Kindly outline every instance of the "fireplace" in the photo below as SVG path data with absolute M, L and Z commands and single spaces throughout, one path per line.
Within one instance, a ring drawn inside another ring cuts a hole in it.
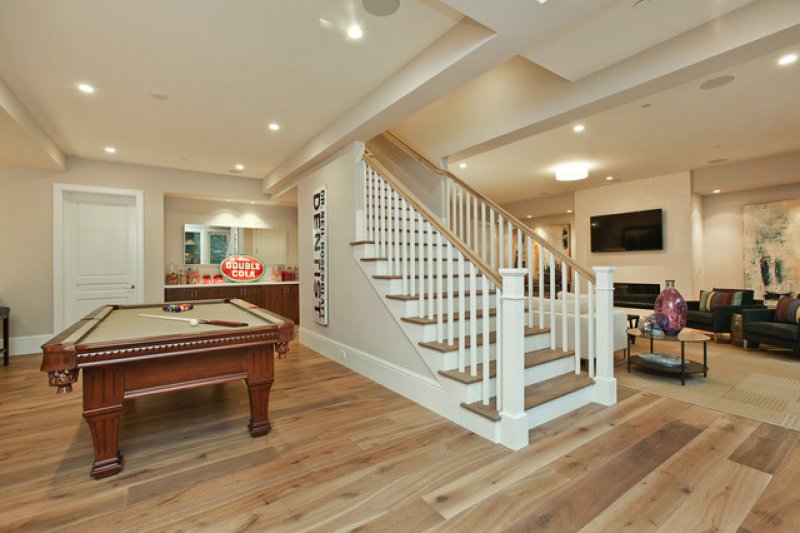
M 660 284 L 634 283 L 614 283 L 614 307 L 622 307 L 653 310 L 656 299 L 661 291 Z

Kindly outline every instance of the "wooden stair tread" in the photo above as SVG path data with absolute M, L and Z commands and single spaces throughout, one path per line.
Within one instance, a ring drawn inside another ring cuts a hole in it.
M 411 301 L 419 299 L 419 294 L 413 295 L 394 294 L 390 294 L 385 297 L 389 299 L 398 300 Z M 483 291 L 478 289 L 475 293 L 475 296 L 483 296 Z M 449 293 L 445 292 L 440 294 L 442 298 L 447 298 Z M 492 295 L 496 294 L 496 290 L 490 289 L 488 294 Z M 430 297 L 430 293 L 423 294 L 423 299 L 427 299 Z M 463 296 L 471 296 L 471 291 L 465 291 Z M 458 297 L 457 293 L 454 297 Z
M 525 388 L 525 409 L 528 410 L 594 384 L 593 380 L 587 376 L 570 373 L 530 385 Z M 469 404 L 461 403 L 462 407 L 495 421 L 499 421 L 500 417 L 496 407 L 496 397 L 492 397 L 486 406 L 480 401 Z
M 530 368 L 560 359 L 574 356 L 574 351 L 564 351 L 557 349 L 555 350 L 548 348 L 527 352 L 525 355 L 525 369 Z M 479 383 L 482 379 L 483 364 L 477 364 L 477 373 L 474 377 L 469 370 L 462 372 L 456 370 L 438 370 L 439 374 L 465 384 Z M 496 377 L 496 361 L 490 361 L 489 374 L 490 378 Z
M 404 277 L 400 275 L 379 275 L 377 274 L 372 276 L 373 279 L 386 280 L 393 280 L 395 279 L 400 280 Z M 414 279 L 420 279 L 421 277 L 425 279 L 432 279 L 426 274 L 422 276 L 418 275 L 414 275 Z M 443 274 L 441 278 L 445 279 L 449 278 L 448 274 Z M 454 274 L 452 278 L 460 278 L 459 274 Z M 477 273 L 476 277 L 481 277 L 484 275 L 481 273 Z M 433 279 L 437 279 L 440 277 L 434 274 Z
M 444 353 L 458 350 L 459 346 L 459 339 L 454 339 L 454 344 L 450 345 L 445 342 L 440 343 L 435 341 L 426 341 L 418 342 L 420 346 Z M 526 327 L 524 333 L 525 337 L 550 332 L 550 328 Z M 476 346 L 481 346 L 483 343 L 483 334 L 478 334 L 476 338 Z M 496 332 L 490 332 L 489 344 L 494 344 L 496 341 Z M 471 345 L 471 339 L 469 335 L 465 339 L 464 347 L 468 349 Z
M 422 317 L 401 317 L 401 321 L 423 325 L 436 324 L 438 315 L 434 315 L 434 318 Z M 496 308 L 489 309 L 489 316 L 496 316 Z M 483 310 L 477 310 L 476 318 L 483 318 Z M 470 311 L 466 311 L 464 318 L 468 321 L 472 316 Z M 443 317 L 443 323 L 449 322 L 449 315 L 445 314 Z M 459 320 L 460 313 L 456 312 L 454 315 L 454 320 Z
M 417 242 L 412 243 L 407 241 L 405 242 L 396 242 L 392 241 L 385 244 L 392 246 L 396 244 L 403 245 L 412 245 L 415 247 L 422 245 L 423 246 L 440 246 L 439 243 Z M 376 242 L 372 240 L 363 240 L 359 241 L 355 241 L 349 243 L 352 246 L 376 244 Z M 444 243 L 440 244 L 444 246 Z
M 370 257 L 368 258 L 361 258 L 360 260 L 365 262 L 380 261 L 388 261 L 388 257 Z M 431 259 L 427 258 L 420 259 L 418 256 L 413 259 L 418 262 L 421 260 L 427 262 Z M 438 261 L 440 258 L 434 258 L 433 261 Z M 457 261 L 457 258 L 452 258 L 452 261 Z M 410 257 L 406 259 L 410 261 Z

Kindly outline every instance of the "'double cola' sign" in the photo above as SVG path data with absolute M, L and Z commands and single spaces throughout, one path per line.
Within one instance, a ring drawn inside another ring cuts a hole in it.
M 226 258 L 220 263 L 220 272 L 227 280 L 235 282 L 244 282 L 255 281 L 262 277 L 264 273 L 264 264 L 258 259 L 254 257 L 246 255 L 234 255 Z

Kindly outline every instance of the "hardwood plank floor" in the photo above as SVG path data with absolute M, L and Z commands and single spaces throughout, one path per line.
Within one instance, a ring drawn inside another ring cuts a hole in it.
M 246 387 L 233 383 L 136 400 L 125 406 L 120 439 L 126 467 L 119 475 L 95 482 L 88 475 L 92 457 L 91 437 L 81 415 L 81 384 L 72 395 L 56 396 L 39 369 L 39 355 L 14 357 L 9 367 L 0 369 L 0 530 L 119 531 L 232 530 L 309 531 L 701 531 L 800 531 L 800 494 L 795 485 L 800 472 L 800 433 L 623 387 L 619 392 L 620 403 L 609 408 L 592 404 L 530 432 L 532 445 L 516 453 L 489 442 L 387 390 L 294 342 L 287 360 L 277 361 L 271 408 L 272 433 L 253 440 L 246 430 L 249 413 Z

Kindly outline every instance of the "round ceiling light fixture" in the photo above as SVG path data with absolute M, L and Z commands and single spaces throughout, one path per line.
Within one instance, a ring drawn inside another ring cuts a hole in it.
M 354 40 L 360 40 L 363 36 L 363 29 L 358 24 L 354 23 L 347 28 L 346 32 L 349 39 Z
M 798 58 L 798 54 L 790 53 L 792 54 L 787 54 L 783 56 L 777 61 L 780 66 L 784 66 L 792 64 L 796 62 Z
M 366 12 L 375 16 L 388 16 L 394 14 L 399 8 L 400 4 L 400 0 L 362 0 L 362 5 Z
M 731 75 L 726 75 L 715 78 L 706 81 L 700 85 L 700 89 L 705 90 L 711 90 L 719 88 L 729 84 L 735 80 L 735 77 Z
M 580 162 L 573 162 L 559 165 L 555 167 L 556 181 L 575 181 L 584 179 L 588 177 L 589 165 L 588 163 Z

